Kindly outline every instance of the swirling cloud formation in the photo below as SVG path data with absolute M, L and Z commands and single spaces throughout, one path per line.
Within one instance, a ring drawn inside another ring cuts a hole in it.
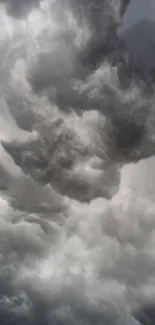
M 117 0 L 41 0 L 0 0 L 0 7 L 0 138 L 0 313 L 0 323 L 7 325 L 66 325 L 78 325 L 89 324 L 132 325 L 154 323 L 155 271 L 155 222 L 153 166 L 153 156 L 155 152 L 155 131 L 154 94 L 153 85 L 148 90 L 148 83 L 140 79 L 131 57 L 117 36 L 117 30 L 129 1 Z

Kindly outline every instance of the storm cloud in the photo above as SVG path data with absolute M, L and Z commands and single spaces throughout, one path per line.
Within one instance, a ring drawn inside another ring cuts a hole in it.
M 141 80 L 134 64 L 133 59 L 117 36 L 117 30 L 129 1 L 113 0 L 84 1 L 70 0 L 16 1 L 1 1 L 0 22 L 1 31 L 0 42 L 0 206 L 0 323 L 7 325 L 65 325 L 101 324 L 120 325 L 154 324 L 155 272 L 155 216 L 154 200 L 155 196 L 154 175 L 155 132 L 154 85 L 149 88 L 147 81 Z

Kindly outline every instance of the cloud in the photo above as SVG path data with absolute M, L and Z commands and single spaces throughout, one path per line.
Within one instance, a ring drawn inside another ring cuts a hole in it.
M 56 0 L 37 3 L 21 2 L 20 12 L 13 13 L 15 2 L 6 3 L 7 10 L 2 9 L 1 14 L 3 24 L 0 51 L 1 55 L 0 116 L 0 304 L 0 322 L 7 325 L 65 324 L 74 325 L 90 324 L 131 325 L 145 324 L 147 317 L 151 322 L 154 318 L 151 307 L 155 296 L 154 274 L 155 270 L 155 254 L 154 189 L 153 174 L 154 158 L 146 159 L 154 154 L 155 132 L 154 95 L 138 77 L 131 59 L 117 38 L 117 26 L 129 1 L 62 1 Z M 23 10 L 26 5 L 27 14 Z M 131 75 L 125 75 L 130 70 Z M 29 10 L 33 7 L 38 10 Z
M 0 3 L 4 4 L 6 8 L 8 14 L 13 17 L 16 18 L 20 18 L 28 14 L 31 9 L 34 8 L 38 7 L 40 3 L 40 0 L 26 0 L 28 1 L 22 0 L 1 0 Z

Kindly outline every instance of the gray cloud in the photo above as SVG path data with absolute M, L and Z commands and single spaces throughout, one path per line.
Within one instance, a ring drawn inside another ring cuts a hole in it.
M 154 155 L 155 133 L 154 93 L 140 80 L 130 57 L 116 36 L 117 26 L 129 1 L 52 1 L 46 1 L 38 2 L 20 2 L 21 6 L 19 11 L 14 9 L 18 2 L 7 2 L 1 12 L 2 29 L 0 51 L 1 55 L 0 120 L 0 302 L 0 323 L 7 325 L 42 325 L 65 325 L 101 324 L 120 325 L 146 325 L 146 318 L 152 322 L 154 318 L 150 305 L 154 301 L 155 289 L 155 242 L 153 162 L 146 158 Z M 148 185 L 148 170 L 152 183 Z M 40 10 L 33 11 L 32 7 Z
M 28 14 L 30 10 L 39 6 L 40 2 L 40 0 L 26 0 L 28 1 L 22 0 L 1 0 L 0 3 L 3 3 L 5 5 L 7 12 L 9 15 L 14 17 L 15 18 L 20 18 Z

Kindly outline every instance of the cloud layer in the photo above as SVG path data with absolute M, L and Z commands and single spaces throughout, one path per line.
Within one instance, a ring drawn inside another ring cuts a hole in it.
M 124 325 L 153 324 L 154 320 L 153 308 L 155 293 L 155 244 L 154 199 L 155 191 L 153 177 L 154 158 L 147 159 L 155 154 L 155 124 L 153 84 L 150 90 L 144 81 L 139 79 L 131 58 L 117 36 L 117 28 L 129 1 L 113 0 L 95 1 L 69 0 L 19 1 L 13 1 L 1 1 L 0 22 L 1 26 L 0 47 L 0 138 L 1 142 L 0 155 L 0 322 L 6 325 L 54 325 L 70 325 L 97 324 Z

